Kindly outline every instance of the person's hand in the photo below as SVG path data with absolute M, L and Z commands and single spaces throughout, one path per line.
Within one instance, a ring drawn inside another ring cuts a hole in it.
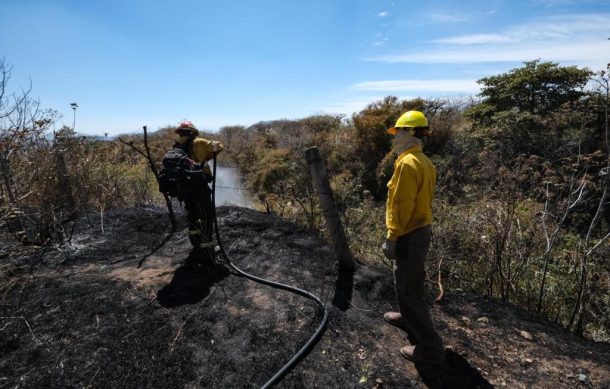
M 392 241 L 393 240 L 386 239 L 382 247 L 382 250 L 387 259 L 397 259 L 397 242 L 396 240 Z
M 220 142 L 217 141 L 213 141 L 212 144 L 212 150 L 215 154 L 216 153 L 220 151 Z

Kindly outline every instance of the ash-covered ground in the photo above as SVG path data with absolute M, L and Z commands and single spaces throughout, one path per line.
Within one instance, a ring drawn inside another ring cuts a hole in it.
M 104 234 L 93 214 L 80 219 L 69 244 L 57 247 L 23 249 L 4 234 L 0 248 L 0 388 L 64 388 L 69 387 L 120 388 L 257 388 L 266 382 L 309 338 L 322 318 L 318 308 L 308 299 L 233 275 L 227 267 L 218 266 L 214 271 L 196 266 L 187 260 L 191 246 L 184 231 L 169 235 L 167 217 L 163 209 L 143 208 L 113 211 L 106 215 Z M 237 266 L 256 275 L 292 284 L 318 294 L 328 305 L 331 320 L 321 340 L 306 358 L 277 386 L 289 388 L 401 388 L 410 387 L 483 388 L 491 386 L 561 388 L 585 387 L 610 388 L 610 345 L 591 342 L 565 333 L 561 328 L 507 306 L 465 292 L 448 291 L 442 301 L 433 307 L 433 316 L 449 350 L 444 366 L 415 366 L 401 357 L 398 351 L 406 342 L 403 332 L 384 323 L 382 313 L 395 307 L 390 268 L 361 266 L 353 276 L 343 274 L 339 284 L 330 248 L 311 234 L 272 215 L 236 207 L 219 208 L 219 222 L 225 247 Z

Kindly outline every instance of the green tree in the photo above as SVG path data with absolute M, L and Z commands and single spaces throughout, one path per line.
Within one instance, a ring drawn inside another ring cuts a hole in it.
M 480 94 L 482 100 L 465 111 L 465 115 L 472 123 L 474 131 L 484 136 L 488 146 L 499 152 L 499 157 L 507 163 L 522 153 L 546 156 L 556 155 L 559 149 L 568 149 L 575 139 L 580 138 L 578 133 L 586 120 L 576 108 L 586 96 L 585 86 L 592 76 L 592 72 L 586 68 L 581 69 L 574 66 L 564 67 L 552 62 L 535 61 L 525 62 L 523 67 L 514 69 L 502 74 L 481 79 L 479 83 L 483 86 Z

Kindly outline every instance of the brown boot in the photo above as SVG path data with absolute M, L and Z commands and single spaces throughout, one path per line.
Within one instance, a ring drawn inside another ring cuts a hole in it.
M 416 364 L 442 364 L 444 361 L 444 352 L 440 354 L 429 354 L 420 352 L 415 346 L 405 346 L 400 349 L 402 356 Z
M 404 325 L 402 321 L 401 313 L 399 312 L 395 312 L 389 311 L 391 312 L 385 312 L 383 316 L 385 321 L 392 325 L 402 329 L 405 330 Z

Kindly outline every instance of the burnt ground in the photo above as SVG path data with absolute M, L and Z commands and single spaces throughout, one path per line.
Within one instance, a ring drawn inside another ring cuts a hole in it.
M 313 333 L 322 315 L 308 299 L 233 275 L 226 267 L 219 266 L 212 272 L 194 265 L 188 260 L 190 245 L 184 232 L 169 235 L 164 210 L 149 208 L 117 211 L 106 216 L 104 234 L 96 220 L 81 220 L 70 243 L 60 247 L 24 250 L 4 236 L 0 243 L 0 388 L 78 387 L 173 388 L 248 388 L 263 385 Z M 433 307 L 433 316 L 449 350 L 444 366 L 415 366 L 401 357 L 397 350 L 406 343 L 403 332 L 384 323 L 382 313 L 394 307 L 392 275 L 386 267 L 360 267 L 353 277 L 345 276 L 335 297 L 336 273 L 330 249 L 312 235 L 276 217 L 243 208 L 228 207 L 219 209 L 221 231 L 228 252 L 238 266 L 249 272 L 310 290 L 327 302 L 331 313 L 328 328 L 311 353 L 277 386 L 291 388 L 403 388 L 408 387 L 485 388 L 494 386 L 551 388 L 610 387 L 610 345 L 581 339 L 564 332 L 561 328 L 513 308 L 461 291 L 447 291 L 444 300 Z M 348 295 L 349 286 L 354 286 L 351 302 L 336 297 Z

